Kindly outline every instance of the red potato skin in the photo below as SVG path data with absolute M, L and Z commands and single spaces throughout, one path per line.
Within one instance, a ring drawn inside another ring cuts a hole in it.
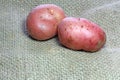
M 104 45 L 106 41 L 106 35 L 104 31 L 96 24 L 84 18 L 78 18 L 70 17 L 66 17 L 68 18 L 64 18 L 61 22 L 58 27 L 58 37 L 62 45 L 63 45 L 68 48 L 75 50 L 82 50 L 86 51 L 93 52 L 100 50 Z
M 43 4 L 41 5 L 40 5 L 36 7 L 31 11 L 27 17 L 26 24 L 28 32 L 29 35 L 33 38 L 37 40 L 45 40 L 49 39 L 53 37 L 57 34 L 57 26 L 64 17 L 65 19 L 65 14 L 63 10 L 59 7 L 53 4 Z

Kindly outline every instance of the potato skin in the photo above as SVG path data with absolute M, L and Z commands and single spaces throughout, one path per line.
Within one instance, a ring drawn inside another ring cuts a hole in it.
M 32 9 L 32 10 L 27 17 L 26 24 L 28 32 L 29 35 L 33 38 L 37 40 L 45 40 L 49 39 L 53 37 L 57 34 L 57 26 L 62 19 L 65 18 L 65 14 L 63 10 L 60 7 L 53 4 L 43 4 L 41 5 L 40 5 Z
M 93 52 L 97 51 L 102 48 L 106 41 L 106 35 L 104 31 L 96 24 L 84 18 L 78 18 L 70 17 L 66 17 L 68 18 L 64 18 L 61 22 L 58 27 L 58 37 L 62 45 L 63 45 L 68 48 L 75 50 L 82 50 L 86 51 Z

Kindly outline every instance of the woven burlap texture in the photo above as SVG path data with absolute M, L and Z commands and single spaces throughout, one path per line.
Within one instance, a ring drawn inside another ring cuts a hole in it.
M 120 0 L 0 0 L 0 80 L 120 80 L 120 26 Z M 49 40 L 45 41 L 37 41 L 30 38 L 27 34 L 27 32 L 25 28 L 25 24 L 26 18 L 29 12 L 36 6 L 42 4 L 47 4 L 45 3 L 50 3 L 55 4 L 63 8 L 67 16 L 79 17 L 83 17 L 88 19 L 96 23 L 102 27 L 106 33 L 107 37 L 107 40 L 105 45 L 100 51 L 93 53 L 86 52 L 82 51 L 74 51 L 66 48 L 60 45 L 57 37 L 55 37 Z

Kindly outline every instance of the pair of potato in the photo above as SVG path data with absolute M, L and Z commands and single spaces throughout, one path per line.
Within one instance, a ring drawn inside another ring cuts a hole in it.
M 36 7 L 31 11 L 27 17 L 26 23 L 28 32 L 31 37 L 37 40 L 46 40 L 51 38 L 55 36 L 56 35 L 58 35 L 59 40 L 61 43 L 61 44 L 70 49 L 77 50 L 81 50 L 93 52 L 97 51 L 103 47 L 106 41 L 106 35 L 104 31 L 96 24 L 84 18 L 66 17 L 65 13 L 64 12 L 60 7 L 53 4 L 44 4 Z

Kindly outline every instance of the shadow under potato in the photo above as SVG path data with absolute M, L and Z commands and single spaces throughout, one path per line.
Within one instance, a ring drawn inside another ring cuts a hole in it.
M 26 19 L 23 19 L 22 24 L 22 30 L 24 34 L 28 37 L 29 37 L 29 35 L 26 28 Z

